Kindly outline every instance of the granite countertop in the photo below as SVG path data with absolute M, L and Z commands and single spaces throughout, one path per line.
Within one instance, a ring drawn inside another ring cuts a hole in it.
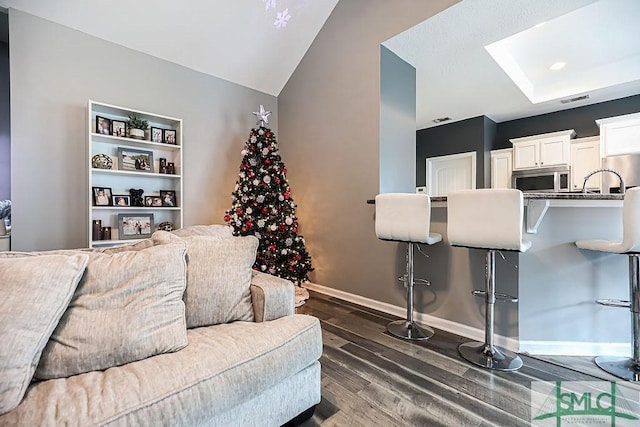
M 556 193 L 550 192 L 523 192 L 525 200 L 544 200 L 542 199 L 551 200 L 623 200 L 625 195 L 617 194 L 582 193 L 564 192 L 560 192 Z M 430 198 L 432 202 L 446 202 L 447 200 L 446 196 L 438 196 Z
M 582 192 L 560 192 L 556 193 L 550 192 L 523 192 L 525 201 L 530 200 L 570 200 L 574 201 L 587 200 L 624 200 L 624 195 L 618 194 L 580 193 Z M 435 196 L 430 198 L 432 202 L 447 202 L 447 196 Z M 367 200 L 367 204 L 375 204 L 375 200 L 372 199 Z

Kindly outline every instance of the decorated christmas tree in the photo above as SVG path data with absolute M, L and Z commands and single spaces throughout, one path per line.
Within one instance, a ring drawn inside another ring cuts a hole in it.
M 249 137 L 241 153 L 243 156 L 238 177 L 232 196 L 232 208 L 226 212 L 224 219 L 234 230 L 235 235 L 255 235 L 260 241 L 255 262 L 254 269 L 299 283 L 309 280 L 308 275 L 313 270 L 310 256 L 306 250 L 304 237 L 298 234 L 299 224 L 296 215 L 296 206 L 291 195 L 291 190 L 286 176 L 287 170 L 280 156 L 275 134 L 267 126 L 269 113 L 261 104 L 259 112 L 253 112 L 258 118 L 258 127 L 251 130 Z

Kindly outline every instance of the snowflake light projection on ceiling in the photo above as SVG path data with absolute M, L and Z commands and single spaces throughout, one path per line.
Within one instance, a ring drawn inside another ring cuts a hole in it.
M 275 21 L 274 19 L 273 24 L 278 30 L 286 27 L 288 23 L 291 18 L 288 7 L 283 10 L 276 12 Z M 277 6 L 277 0 L 261 0 L 265 7 L 265 11 L 269 11 L 271 9 L 276 10 Z

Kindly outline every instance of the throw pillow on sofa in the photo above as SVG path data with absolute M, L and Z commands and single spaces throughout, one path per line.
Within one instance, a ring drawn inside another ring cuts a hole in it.
M 152 237 L 154 241 L 163 242 L 183 239 L 188 245 L 187 258 L 187 287 L 184 294 L 187 327 L 191 328 L 226 323 L 239 320 L 244 321 L 252 321 L 254 317 L 250 291 L 253 266 L 259 241 L 253 236 L 223 238 L 199 235 L 180 237 L 166 233 L 155 232 Z
M 154 246 L 135 251 L 130 250 L 111 254 L 99 252 L 81 252 L 90 255 L 85 274 L 79 284 L 69 306 L 44 350 L 35 377 L 41 379 L 60 378 L 91 371 L 101 370 L 139 360 L 158 354 L 176 351 L 187 345 L 184 304 L 182 298 L 186 283 L 186 243 L 177 241 L 166 245 Z
M 0 415 L 9 412 L 20 403 L 32 378 L 44 347 L 66 309 L 85 270 L 89 256 L 84 254 L 36 256 L 26 254 L 8 253 L 0 255 L 0 343 Z

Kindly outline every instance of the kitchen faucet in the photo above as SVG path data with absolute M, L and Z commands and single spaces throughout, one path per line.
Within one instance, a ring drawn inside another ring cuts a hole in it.
M 612 169 L 609 169 L 605 168 L 603 169 L 599 169 L 594 171 L 590 173 L 586 176 L 585 177 L 583 182 L 582 193 L 586 193 L 586 184 L 588 179 L 593 175 L 597 173 L 604 172 L 609 172 L 614 174 L 619 178 L 620 182 L 620 194 L 625 194 L 625 187 L 623 179 L 620 173 Z

